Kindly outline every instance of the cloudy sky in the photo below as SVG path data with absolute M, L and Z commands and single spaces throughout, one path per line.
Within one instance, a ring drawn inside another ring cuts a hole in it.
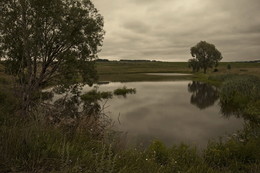
M 106 58 L 111 60 L 126 59 L 149 59 L 167 61 L 187 61 L 190 57 L 190 48 L 202 40 L 216 45 L 217 49 L 221 51 L 224 57 L 223 61 L 253 60 L 260 59 L 260 0 L 92 0 L 99 12 L 104 16 L 106 33 L 103 47 L 99 55 L 100 58 Z

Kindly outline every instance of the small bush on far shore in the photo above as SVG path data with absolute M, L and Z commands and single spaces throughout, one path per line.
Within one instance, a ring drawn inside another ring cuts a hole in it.
M 123 88 L 119 88 L 115 90 L 114 91 L 114 95 L 119 95 L 126 96 L 128 94 L 135 94 L 136 93 L 136 89 L 134 88 L 127 88 L 124 86 Z

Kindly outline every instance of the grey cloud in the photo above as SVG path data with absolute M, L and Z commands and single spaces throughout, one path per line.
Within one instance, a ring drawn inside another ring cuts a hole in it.
M 157 2 L 161 2 L 161 0 L 134 0 L 131 2 L 138 4 L 144 5 L 145 3 L 145 5 Z
M 123 24 L 123 27 L 127 29 L 131 30 L 138 33 L 144 33 L 149 31 L 150 29 L 149 25 L 147 25 L 142 21 L 132 20 L 134 21 L 128 21 Z
M 106 34 L 102 51 L 99 56 L 103 58 L 108 58 L 127 59 L 131 58 L 136 59 L 146 59 L 158 57 L 157 60 L 178 61 L 186 61 L 190 58 L 189 51 L 190 47 L 202 40 L 215 44 L 224 56 L 224 61 L 232 61 L 246 59 L 259 59 L 260 51 L 260 17 L 260 5 L 259 0 L 229 0 L 231 1 L 221 0 L 217 1 L 213 0 L 203 1 L 205 0 L 167 0 L 163 1 L 157 0 L 93 0 L 94 3 L 104 17 Z
M 260 23 L 256 23 L 258 24 L 254 24 L 250 26 L 245 27 L 241 29 L 238 30 L 242 33 L 251 34 L 249 33 L 258 34 L 260 33 Z

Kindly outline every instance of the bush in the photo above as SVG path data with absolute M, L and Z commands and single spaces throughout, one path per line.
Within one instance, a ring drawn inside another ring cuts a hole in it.
M 110 92 L 100 92 L 96 90 L 91 90 L 93 91 L 90 91 L 82 95 L 81 94 L 81 99 L 86 102 L 94 102 L 104 99 L 111 99 L 112 97 L 112 93 Z
M 123 88 L 119 88 L 115 90 L 114 91 L 115 96 L 116 95 L 120 95 L 125 96 L 128 94 L 135 94 L 136 93 L 136 89 L 134 88 L 127 88 L 124 86 Z
M 259 118 L 260 112 L 260 79 L 256 77 L 242 76 L 239 78 L 231 78 L 230 80 L 226 80 L 223 84 L 221 88 L 220 95 L 220 100 L 221 110 L 224 114 L 225 115 L 234 114 L 238 116 L 242 116 L 247 119 L 254 121 L 259 121 L 260 117 Z
M 229 70 L 231 70 L 231 65 L 229 63 L 227 66 L 228 71 Z
M 1 162 L 0 167 L 0 172 L 18 171 L 35 172 L 40 170 L 44 172 L 58 171 L 65 172 L 79 172 L 82 170 L 90 170 L 94 171 L 95 157 L 96 154 L 101 154 L 102 149 L 102 145 L 100 142 L 90 138 L 85 134 L 78 132 L 71 136 L 69 136 L 60 129 L 54 128 L 56 127 L 47 126 L 33 122 L 33 124 L 22 125 L 20 124 L 16 127 L 1 127 L 0 130 L 1 134 L 0 141 L 1 145 L 0 150 L 1 154 L 0 159 Z M 80 166 L 84 164 L 84 168 Z
M 213 72 L 218 72 L 219 71 L 216 67 Z
M 251 129 L 249 130 L 247 129 L 231 137 L 228 141 L 224 142 L 221 140 L 217 142 L 210 142 L 208 146 L 204 152 L 204 156 L 205 160 L 211 167 L 220 169 L 224 169 L 228 168 L 229 169 L 233 171 L 231 172 L 250 172 L 250 168 L 251 169 L 256 165 L 258 165 L 258 168 L 253 168 L 256 169 L 260 169 L 259 165 L 260 157 L 260 149 L 259 147 L 260 143 L 260 139 L 257 137 L 252 135 L 252 132 L 257 129 Z

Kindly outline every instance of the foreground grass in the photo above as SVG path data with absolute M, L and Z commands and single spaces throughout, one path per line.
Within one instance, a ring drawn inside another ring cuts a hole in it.
M 259 147 L 260 143 L 259 138 L 255 137 L 251 129 L 246 132 L 241 133 L 225 142 L 218 141 L 209 143 L 208 147 L 200 154 L 196 149 L 186 145 L 182 145 L 167 147 L 159 141 L 154 141 L 147 149 L 126 149 L 118 148 L 117 143 L 109 143 L 99 139 L 96 139 L 84 131 L 65 130 L 33 120 L 25 122 L 20 122 L 16 121 L 10 124 L 1 122 L 0 134 L 0 172 L 88 172 L 95 173 L 111 172 L 139 173 L 148 172 L 155 173 L 160 172 L 164 173 L 177 172 L 192 172 L 196 173 L 207 172 L 217 173 L 224 172 L 241 172 L 256 173 L 260 171 L 259 158 Z

